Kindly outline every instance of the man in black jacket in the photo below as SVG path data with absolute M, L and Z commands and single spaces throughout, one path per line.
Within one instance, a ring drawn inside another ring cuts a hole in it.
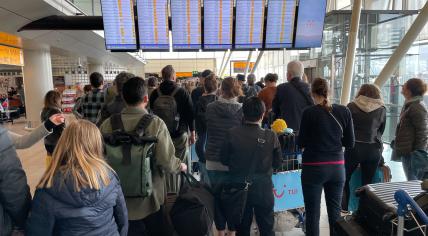
M 11 235 L 12 229 L 15 227 L 20 229 L 24 229 L 25 224 L 30 207 L 31 197 L 29 188 L 27 184 L 26 174 L 22 168 L 21 164 L 14 147 L 8 135 L 8 131 L 2 127 L 0 127 L 0 236 L 6 236 Z
M 240 224 L 234 219 L 227 219 L 229 229 L 237 226 L 238 235 L 250 235 L 250 229 L 253 218 L 253 214 L 255 214 L 260 234 L 264 236 L 273 236 L 274 212 L 274 198 L 272 190 L 272 178 L 273 168 L 278 168 L 281 163 L 281 158 L 282 154 L 280 145 L 276 134 L 270 130 L 265 130 L 261 128 L 261 124 L 265 110 L 264 103 L 257 97 L 252 97 L 245 100 L 243 105 L 244 121 L 244 125 L 233 128 L 228 131 L 224 146 L 221 151 L 222 163 L 229 167 L 230 181 L 240 183 L 246 180 L 250 182 L 249 191 L 242 221 Z
M 179 88 L 176 83 L 176 75 L 175 71 L 171 65 L 166 65 L 161 72 L 163 81 L 160 85 L 159 88 L 153 91 L 149 99 L 150 107 L 156 115 L 156 100 L 160 97 L 159 94 L 169 96 L 173 96 L 176 104 L 176 108 L 179 116 L 178 127 L 176 130 L 170 130 L 170 134 L 175 148 L 175 155 L 185 164 L 189 157 L 189 143 L 194 144 L 196 140 L 195 133 L 195 127 L 193 105 L 191 98 L 188 92 L 182 88 Z M 167 180 L 167 192 L 178 192 L 178 180 L 172 177 Z M 168 122 L 164 120 L 167 125 L 168 127 Z
M 299 61 L 291 61 L 287 66 L 287 79 L 288 83 L 284 83 L 278 86 L 276 94 L 272 104 L 272 108 L 275 115 L 277 119 L 280 118 L 285 120 L 289 128 L 292 128 L 293 130 L 298 132 L 303 111 L 306 107 L 313 105 L 313 101 L 310 95 L 309 85 L 302 81 L 304 70 L 303 64 Z

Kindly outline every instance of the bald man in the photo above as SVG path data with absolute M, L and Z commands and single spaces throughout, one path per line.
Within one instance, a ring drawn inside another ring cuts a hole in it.
M 298 132 L 302 115 L 304 109 L 314 104 L 312 99 L 310 93 L 309 85 L 302 80 L 304 72 L 304 68 L 303 64 L 299 61 L 291 61 L 287 66 L 287 82 L 282 84 L 277 87 L 277 92 L 274 98 L 272 105 L 273 112 L 274 112 L 277 119 L 284 119 L 287 123 L 288 127 Z

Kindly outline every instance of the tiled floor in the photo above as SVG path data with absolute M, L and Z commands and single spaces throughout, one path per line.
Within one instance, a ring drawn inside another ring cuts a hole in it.
M 44 162 L 46 153 L 42 141 L 41 141 L 29 149 L 21 150 L 17 150 L 19 156 L 21 160 L 23 167 L 26 172 L 28 180 L 32 193 L 33 193 L 37 184 L 45 169 L 45 162 Z M 404 174 L 402 170 L 401 163 L 389 161 L 390 151 L 389 147 L 385 147 L 385 152 L 384 154 L 385 160 L 390 167 L 393 175 L 392 181 L 404 181 L 405 179 Z M 329 235 L 328 219 L 325 207 L 325 202 L 326 201 L 322 200 L 321 216 L 320 223 L 321 236 Z M 12 124 L 5 124 L 5 127 L 17 133 L 25 134 L 24 127 L 25 123 L 23 120 L 19 120 Z M 296 228 L 293 231 L 282 234 L 278 234 L 276 235 L 299 236 L 305 236 L 301 229 Z

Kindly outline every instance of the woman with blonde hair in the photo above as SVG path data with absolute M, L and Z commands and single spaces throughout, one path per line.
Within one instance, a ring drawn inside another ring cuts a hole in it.
M 127 210 L 119 181 L 115 173 L 103 159 L 103 144 L 101 134 L 95 125 L 88 121 L 80 120 L 69 125 L 64 131 L 53 154 L 52 161 L 41 179 L 34 196 L 32 211 L 27 224 L 27 235 L 78 235 L 93 236 L 98 235 L 109 236 L 126 235 L 128 230 Z

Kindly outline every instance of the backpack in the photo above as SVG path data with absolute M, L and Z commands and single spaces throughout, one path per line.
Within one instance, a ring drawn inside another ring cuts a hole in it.
M 165 123 L 171 135 L 178 131 L 180 118 L 177 107 L 177 104 L 174 97 L 179 90 L 177 86 L 170 95 L 165 95 L 159 90 L 161 89 L 157 89 L 158 97 L 154 102 L 152 107 L 151 108 L 152 112 L 156 115 L 160 117 Z
M 181 236 L 196 236 L 209 235 L 209 231 L 211 231 L 214 218 L 214 197 L 207 187 L 199 182 L 191 175 L 181 172 L 181 186 L 179 194 L 170 212 L 171 221 L 177 234 Z
M 208 96 L 203 96 L 199 98 L 196 105 L 195 120 L 196 120 L 201 129 L 206 130 L 206 112 L 208 104 L 212 103 L 213 102 L 218 100 L 217 96 L 216 96 L 212 99 L 208 99 L 207 100 Z
M 111 134 L 104 136 L 106 156 L 107 162 L 115 171 L 119 177 L 122 189 L 125 197 L 146 197 L 152 195 L 152 168 L 155 143 L 157 143 L 157 138 L 152 136 L 147 136 L 143 133 L 153 119 L 153 115 L 148 114 L 143 116 L 137 125 L 135 130 L 131 132 L 125 132 L 121 116 L 121 114 L 114 114 L 110 120 L 113 131 Z

